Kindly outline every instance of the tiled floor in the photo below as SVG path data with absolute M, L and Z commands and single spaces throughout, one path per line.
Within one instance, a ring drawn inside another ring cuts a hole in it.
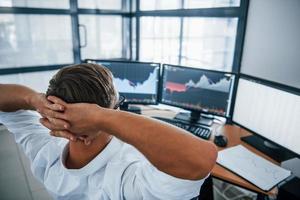
M 22 151 L 14 141 L 13 135 L 8 132 L 4 127 L 0 125 L 0 200 L 52 200 L 52 199 L 45 189 L 42 184 L 37 181 L 33 176 L 30 169 L 30 165 L 28 160 Z

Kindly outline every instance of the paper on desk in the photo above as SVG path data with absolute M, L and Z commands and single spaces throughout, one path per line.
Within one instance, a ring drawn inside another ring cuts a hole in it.
M 241 145 L 239 145 L 234 147 L 228 148 L 219 152 L 218 156 L 217 163 L 221 165 L 239 175 L 258 187 L 265 191 L 267 191 L 271 189 L 279 183 L 291 175 L 291 172 L 278 166 L 263 158 L 253 153 Z

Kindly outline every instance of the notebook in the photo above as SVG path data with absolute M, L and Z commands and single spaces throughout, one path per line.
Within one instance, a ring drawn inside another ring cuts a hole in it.
M 241 145 L 237 145 L 237 146 L 226 149 L 219 152 L 217 160 L 217 163 L 235 173 L 265 191 L 269 191 L 270 190 L 279 183 L 291 175 L 290 171 L 280 167 L 261 157 L 253 153 Z

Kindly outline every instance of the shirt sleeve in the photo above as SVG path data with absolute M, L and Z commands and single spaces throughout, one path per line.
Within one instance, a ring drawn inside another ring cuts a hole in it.
M 42 182 L 44 181 L 45 175 L 49 169 L 59 156 L 61 151 L 59 149 L 55 138 L 52 138 L 49 134 L 49 130 L 42 126 L 39 122 L 40 117 L 36 112 L 20 110 L 16 112 L 0 112 L 0 123 L 4 124 L 9 131 L 14 135 L 15 140 L 22 148 L 24 152 L 29 159 L 31 164 L 31 168 L 34 175 Z
M 161 171 L 156 168 L 149 162 L 145 161 L 146 162 L 138 162 L 134 163 L 127 167 L 125 171 L 122 176 L 122 187 L 123 195 L 124 199 L 142 199 L 161 200 L 165 199 L 172 200 L 189 200 L 199 195 L 201 187 L 205 179 L 197 180 L 195 181 L 178 178 L 169 175 Z
M 197 180 L 198 181 L 187 180 L 179 178 L 174 177 L 163 172 L 154 167 L 151 163 L 147 162 L 142 162 L 137 169 L 136 174 L 140 189 L 144 196 L 153 196 L 158 198 L 156 199 L 185 200 L 189 200 L 199 195 L 201 187 L 205 179 Z

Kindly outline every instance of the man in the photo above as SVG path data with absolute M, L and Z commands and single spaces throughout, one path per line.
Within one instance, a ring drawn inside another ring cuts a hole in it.
M 117 103 L 118 95 L 113 85 L 111 72 L 104 67 L 93 64 L 79 64 L 61 69 L 51 80 L 47 93 L 49 103 L 43 95 L 23 86 L 15 85 L 0 85 L 0 111 L 0 120 L 14 135 L 17 143 L 21 145 L 31 162 L 33 174 L 41 181 L 52 196 L 56 199 L 110 199 L 114 200 L 123 199 L 172 199 L 177 200 L 190 199 L 198 195 L 201 185 L 215 164 L 217 154 L 215 146 L 211 143 L 195 137 L 183 130 L 153 119 L 113 109 Z M 51 130 L 52 135 L 69 138 L 70 141 L 60 138 L 54 138 L 49 135 L 47 129 L 39 124 L 39 116 L 31 111 L 25 111 L 24 109 L 38 110 L 45 117 L 40 121 Z

